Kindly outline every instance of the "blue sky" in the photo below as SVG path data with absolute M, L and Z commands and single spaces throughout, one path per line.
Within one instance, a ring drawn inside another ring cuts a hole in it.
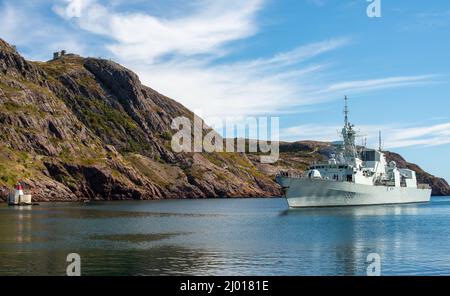
M 22 54 L 31 60 L 49 60 L 53 51 L 63 48 L 82 55 L 111 58 L 136 71 L 145 84 L 177 100 L 206 117 L 280 116 L 281 138 L 285 140 L 337 140 L 337 130 L 342 124 L 342 99 L 345 94 L 350 97 L 351 119 L 368 138 L 369 144 L 375 145 L 379 129 L 383 131 L 385 148 L 398 152 L 432 173 L 450 179 L 450 80 L 450 4 L 448 0 L 381 0 L 382 18 L 369 18 L 365 12 L 369 3 L 365 0 L 217 0 L 213 1 L 201 0 L 186 1 L 176 0 L 40 0 L 0 0 L 0 37 L 16 45 Z

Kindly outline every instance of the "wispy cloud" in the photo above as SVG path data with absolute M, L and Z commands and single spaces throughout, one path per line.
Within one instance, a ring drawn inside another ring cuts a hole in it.
M 450 123 L 445 123 L 436 125 L 421 127 L 410 127 L 394 129 L 388 132 L 392 139 L 388 139 L 387 146 L 394 148 L 414 146 L 434 146 L 446 144 L 450 143 Z
M 234 64 L 234 66 L 244 66 L 248 69 L 254 68 L 267 67 L 269 69 L 273 67 L 283 67 L 297 64 L 320 55 L 337 49 L 350 43 L 352 39 L 343 37 L 341 38 L 335 38 L 327 40 L 320 42 L 313 43 L 298 47 L 290 51 L 276 54 L 275 56 L 263 59 L 256 59 L 251 61 L 247 61 L 243 63 Z
M 399 124 L 379 125 L 364 125 L 358 127 L 361 144 L 365 137 L 369 146 L 375 147 L 378 142 L 378 132 L 382 130 L 384 141 L 383 146 L 387 149 L 391 149 L 409 147 L 427 147 L 447 144 L 450 143 L 450 122 L 428 126 L 420 126 Z M 335 141 L 339 139 L 339 133 L 342 126 L 334 125 L 322 126 L 306 125 L 297 126 L 286 128 L 281 131 L 281 139 L 292 141 L 303 140 Z
M 333 84 L 328 87 L 327 91 L 334 92 L 364 92 L 372 90 L 384 89 L 391 88 L 402 87 L 414 85 L 418 85 L 425 84 L 433 82 L 436 77 L 435 75 L 422 75 L 418 76 L 410 76 L 390 77 L 378 79 L 361 80 L 342 82 L 337 83 Z
M 230 42 L 249 37 L 258 32 L 257 14 L 263 7 L 266 1 L 260 0 L 243 1 L 233 0 L 220 0 L 214 1 L 196 0 L 197 8 L 180 17 L 168 18 L 142 13 L 118 12 L 96 0 L 66 0 L 53 7 L 54 11 L 64 18 L 72 21 L 81 28 L 92 33 L 109 37 L 112 41 L 107 45 L 107 49 L 123 63 L 139 73 L 144 83 L 150 85 L 165 94 L 177 99 L 191 109 L 199 111 L 205 116 L 242 116 L 291 112 L 307 105 L 318 104 L 336 96 L 336 92 L 356 92 L 421 84 L 432 80 L 433 76 L 411 76 L 382 78 L 359 81 L 325 81 L 321 78 L 332 73 L 329 62 L 312 60 L 351 43 L 351 38 L 334 38 L 304 45 L 287 52 L 283 52 L 267 57 L 228 63 L 218 63 L 217 58 L 225 56 L 231 51 Z
M 54 24 L 46 19 L 42 14 L 41 7 L 49 4 L 50 0 L 34 1 L 21 1 L 20 5 L 17 5 L 16 1 L 9 1 L 5 0 L 0 2 L 0 37 L 18 46 L 25 48 L 29 57 L 40 60 L 45 60 L 51 56 L 51 52 L 63 48 L 80 54 L 84 54 L 86 48 L 79 34 L 72 34 L 65 28 Z
M 199 1 L 198 10 L 189 15 L 171 19 L 164 18 L 142 13 L 124 13 L 116 12 L 94 0 L 68 0 L 54 6 L 54 11 L 66 19 L 72 19 L 82 28 L 88 31 L 110 37 L 115 41 L 107 46 L 109 50 L 119 57 L 126 60 L 144 60 L 149 63 L 158 57 L 167 54 L 179 54 L 183 55 L 208 54 L 219 51 L 225 43 L 253 35 L 257 29 L 254 19 L 256 14 L 263 4 L 263 0 L 251 0 L 245 1 L 235 0 Z
M 263 59 L 251 60 L 228 64 L 213 64 L 199 60 L 182 61 L 178 59 L 168 62 L 133 66 L 141 75 L 144 82 L 156 86 L 160 91 L 178 99 L 193 110 L 201 110 L 204 116 L 239 116 L 281 113 L 294 106 L 301 106 L 313 102 L 318 103 L 321 98 L 317 96 L 313 97 L 313 92 L 317 92 L 315 78 L 328 66 L 322 63 L 303 65 L 298 65 L 306 60 L 337 48 L 346 44 L 340 39 L 336 39 L 300 47 L 290 52 Z
M 180 13 L 157 14 L 151 10 L 127 10 L 123 8 L 124 0 L 107 1 L 99 0 L 43 0 L 39 4 L 30 0 L 22 0 L 19 10 L 12 0 L 3 0 L 1 12 L 9 17 L 0 19 L 0 32 L 3 37 L 18 43 L 31 45 L 33 57 L 34 47 L 38 50 L 47 49 L 49 54 L 54 50 L 63 48 L 82 54 L 86 52 L 93 56 L 104 55 L 116 59 L 139 74 L 143 83 L 177 100 L 206 117 L 216 116 L 225 117 L 242 117 L 250 115 L 271 115 L 304 111 L 333 98 L 337 98 L 344 94 L 358 93 L 390 88 L 421 85 L 435 81 L 436 77 L 432 75 L 419 75 L 369 78 L 364 80 L 348 81 L 341 79 L 327 58 L 329 54 L 351 44 L 351 37 L 337 37 L 302 45 L 289 51 L 277 53 L 270 56 L 226 62 L 228 55 L 234 52 L 233 42 L 253 36 L 259 31 L 258 12 L 263 9 L 267 1 L 263 0 L 242 1 L 238 0 L 196 0 L 189 2 L 189 6 Z M 42 3 L 48 5 L 49 11 L 39 14 Z M 54 13 L 49 17 L 59 19 L 60 23 L 48 21 L 50 12 Z M 177 11 L 177 5 L 172 5 L 170 11 Z M 171 0 L 171 4 L 182 2 L 177 0 Z M 139 0 L 128 0 L 137 3 L 144 3 Z

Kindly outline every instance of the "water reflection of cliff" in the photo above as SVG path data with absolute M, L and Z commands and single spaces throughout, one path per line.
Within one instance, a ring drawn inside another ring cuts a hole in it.
M 1 260 L 0 275 L 49 275 L 54 274 L 53 271 L 57 270 L 56 261 L 52 255 L 52 250 L 48 248 L 42 249 L 37 248 L 39 244 L 47 242 L 44 232 L 45 232 L 43 225 L 36 220 L 36 216 L 40 214 L 40 211 L 32 210 L 31 206 L 23 207 L 2 207 L 0 210 L 0 236 L 1 240 L 0 255 Z
M 174 245 L 166 241 L 171 238 L 180 235 L 189 235 L 189 233 L 155 233 L 152 228 L 148 228 L 147 224 L 155 219 L 182 217 L 189 218 L 208 217 L 203 215 L 164 213 L 93 210 L 87 207 L 72 205 L 45 205 L 41 207 L 29 208 L 0 208 L 0 275 L 46 275 L 65 276 L 67 264 L 66 259 L 69 253 L 77 252 L 81 255 L 82 275 L 161 275 L 208 274 L 211 261 L 204 257 L 202 251 L 192 248 Z M 132 234 L 146 228 L 148 234 Z

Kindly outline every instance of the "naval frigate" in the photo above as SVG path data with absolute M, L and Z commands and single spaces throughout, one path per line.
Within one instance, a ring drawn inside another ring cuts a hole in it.
M 277 177 L 277 181 L 282 187 L 290 208 L 351 206 L 396 204 L 429 202 L 431 197 L 431 188 L 425 184 L 418 184 L 416 172 L 412 170 L 398 168 L 394 160 L 388 163 L 381 147 L 381 135 L 379 149 L 358 148 L 355 143 L 357 133 L 354 125 L 350 124 L 349 119 L 348 98 L 345 96 L 345 123 L 341 133 L 342 141 L 332 143 L 336 151 L 327 162 L 314 164 L 303 175 L 296 175 L 285 172 L 281 172 Z

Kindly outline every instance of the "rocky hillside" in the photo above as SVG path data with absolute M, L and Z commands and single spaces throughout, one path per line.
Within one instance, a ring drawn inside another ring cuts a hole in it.
M 0 39 L 0 199 L 5 199 L 9 191 L 18 180 L 22 181 L 37 201 L 76 201 L 86 199 L 120 200 L 125 199 L 203 198 L 210 197 L 258 197 L 279 196 L 281 192 L 273 177 L 280 169 L 303 170 L 311 163 L 320 159 L 326 159 L 330 149 L 329 144 L 316 142 L 281 143 L 281 160 L 275 165 L 259 164 L 257 155 L 248 155 L 236 153 L 173 153 L 170 146 L 172 134 L 171 123 L 173 118 L 180 116 L 193 118 L 194 114 L 180 104 L 148 87 L 142 85 L 136 74 L 111 61 L 68 55 L 46 62 L 28 62 L 12 47 Z M 433 185 L 436 194 L 449 194 L 448 184 L 423 172 L 423 180 Z M 414 166 L 405 162 L 404 166 Z
M 48 62 L 30 62 L 21 57 L 12 46 L 0 40 L 0 194 L 4 200 L 8 191 L 19 179 L 24 181 L 36 200 L 61 200 L 74 201 L 87 198 L 112 200 L 129 199 L 195 198 L 210 197 L 274 196 L 280 194 L 278 186 L 268 177 L 264 175 L 242 154 L 199 154 L 173 153 L 169 147 L 172 135 L 171 124 L 173 118 L 179 116 L 194 117 L 193 113 L 178 103 L 141 84 L 136 74 L 111 61 L 67 55 Z

